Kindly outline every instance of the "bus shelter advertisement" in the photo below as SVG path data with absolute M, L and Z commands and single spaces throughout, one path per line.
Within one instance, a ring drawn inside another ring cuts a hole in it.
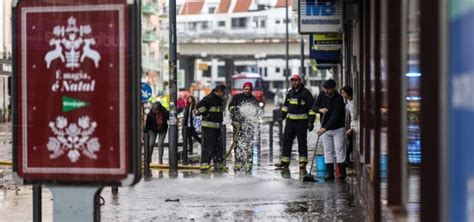
M 121 4 L 64 5 L 60 6 L 45 5 L 41 6 L 28 4 L 31 0 L 17 6 L 16 15 L 17 67 L 16 78 L 17 84 L 16 107 L 17 111 L 15 141 L 17 150 L 14 156 L 18 176 L 26 181 L 85 182 L 117 182 L 130 179 L 130 143 L 128 134 L 130 130 L 128 121 L 130 104 L 129 53 L 128 7 L 125 1 Z
M 474 98 L 472 95 L 472 87 L 474 84 L 474 65 L 473 61 L 474 55 L 474 3 L 470 1 L 457 0 L 459 1 L 450 1 L 449 38 L 449 52 L 448 56 L 449 60 L 449 116 L 449 148 L 448 152 L 449 156 L 448 187 L 448 211 L 449 221 L 474 221 L 474 165 L 472 161 L 474 154 L 472 127 L 474 122 Z
M 298 17 L 299 21 L 298 25 L 300 34 L 325 33 L 342 33 L 342 0 L 300 0 L 298 8 Z

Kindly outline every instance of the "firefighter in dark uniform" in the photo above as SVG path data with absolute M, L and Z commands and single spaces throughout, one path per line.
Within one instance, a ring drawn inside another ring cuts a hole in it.
M 253 87 L 251 82 L 247 82 L 243 84 L 243 92 L 234 96 L 229 104 L 229 110 L 231 114 L 233 128 L 235 133 L 234 138 L 234 143 L 238 141 L 234 150 L 235 161 L 234 162 L 234 171 L 241 171 L 250 172 L 252 169 L 253 147 L 252 149 L 253 136 L 255 132 L 255 123 L 248 119 L 245 115 L 240 112 L 240 106 L 245 105 L 251 106 L 255 108 L 255 113 L 256 115 L 260 108 L 257 101 L 256 97 L 252 95 L 252 87 Z M 250 113 L 246 113 L 246 115 L 250 115 Z
M 222 137 L 221 128 L 223 120 L 224 102 L 223 98 L 226 92 L 226 86 L 222 85 L 217 85 L 210 94 L 206 96 L 198 103 L 196 107 L 198 115 L 202 115 L 202 138 L 201 161 L 201 170 L 206 171 L 210 169 L 210 163 L 213 159 L 214 167 L 215 171 L 223 170 L 225 166 L 223 162 L 223 156 Z
M 288 91 L 282 109 L 281 107 L 282 115 L 282 119 L 287 119 L 284 131 L 283 140 L 283 149 L 280 163 L 275 165 L 280 169 L 287 169 L 290 163 L 292 146 L 294 138 L 297 137 L 298 142 L 299 162 L 300 170 L 306 170 L 306 165 L 308 161 L 307 153 L 307 131 L 312 131 L 314 127 L 315 113 L 312 109 L 314 99 L 310 91 L 304 87 L 300 75 L 296 74 L 291 77 L 291 80 L 292 89 Z

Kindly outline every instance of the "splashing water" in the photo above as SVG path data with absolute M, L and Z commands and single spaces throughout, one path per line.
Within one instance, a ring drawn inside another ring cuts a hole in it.
M 259 107 L 254 104 L 250 103 L 242 103 L 239 108 L 239 113 L 244 121 L 239 126 L 238 134 L 235 139 L 236 146 L 234 151 L 235 159 L 235 163 L 236 168 L 240 171 L 249 171 L 253 162 L 253 144 L 257 130 L 259 130 L 259 126 L 262 119 L 263 114 L 263 110 Z

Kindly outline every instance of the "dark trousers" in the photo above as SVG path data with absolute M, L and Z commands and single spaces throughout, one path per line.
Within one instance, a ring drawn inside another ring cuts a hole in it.
M 201 139 L 198 135 L 194 128 L 195 127 L 192 127 L 184 126 L 182 130 L 183 144 L 183 148 L 188 148 L 187 151 L 190 155 L 191 154 L 193 153 L 193 138 L 199 143 L 201 144 Z M 183 150 L 184 152 L 184 149 Z
M 346 163 L 347 163 L 351 162 L 351 158 L 350 157 L 353 150 L 353 132 L 351 132 L 347 137 L 347 141 L 346 158 Z
M 297 137 L 298 143 L 298 149 L 300 161 L 307 162 L 307 140 L 308 120 L 287 120 L 284 131 L 283 139 L 283 143 L 282 160 L 287 159 L 289 163 L 291 156 L 291 152 L 294 138 Z
M 216 164 L 221 163 L 223 160 L 222 134 L 220 128 L 214 129 L 216 128 L 212 128 L 202 127 L 202 143 L 201 164 L 210 164 L 211 160 L 213 160 L 215 165 Z

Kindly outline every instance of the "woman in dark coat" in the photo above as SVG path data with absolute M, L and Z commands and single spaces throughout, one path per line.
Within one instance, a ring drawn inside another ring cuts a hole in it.
M 163 155 L 164 149 L 163 145 L 168 129 L 169 112 L 164 108 L 160 102 L 152 103 L 152 108 L 148 114 L 146 118 L 146 122 L 144 132 L 148 134 L 150 148 L 149 151 L 149 159 L 151 163 L 153 151 L 157 137 L 158 137 L 159 159 L 159 164 L 162 164 L 163 160 Z
M 194 122 L 195 114 L 195 110 L 196 102 L 194 97 L 192 96 L 188 96 L 186 100 L 186 106 L 184 110 L 183 127 L 183 138 L 184 146 L 188 145 L 187 146 L 188 148 L 187 150 L 189 154 L 193 154 L 193 136 L 198 143 L 201 143 L 201 139 L 198 135 L 194 127 L 193 120 Z

